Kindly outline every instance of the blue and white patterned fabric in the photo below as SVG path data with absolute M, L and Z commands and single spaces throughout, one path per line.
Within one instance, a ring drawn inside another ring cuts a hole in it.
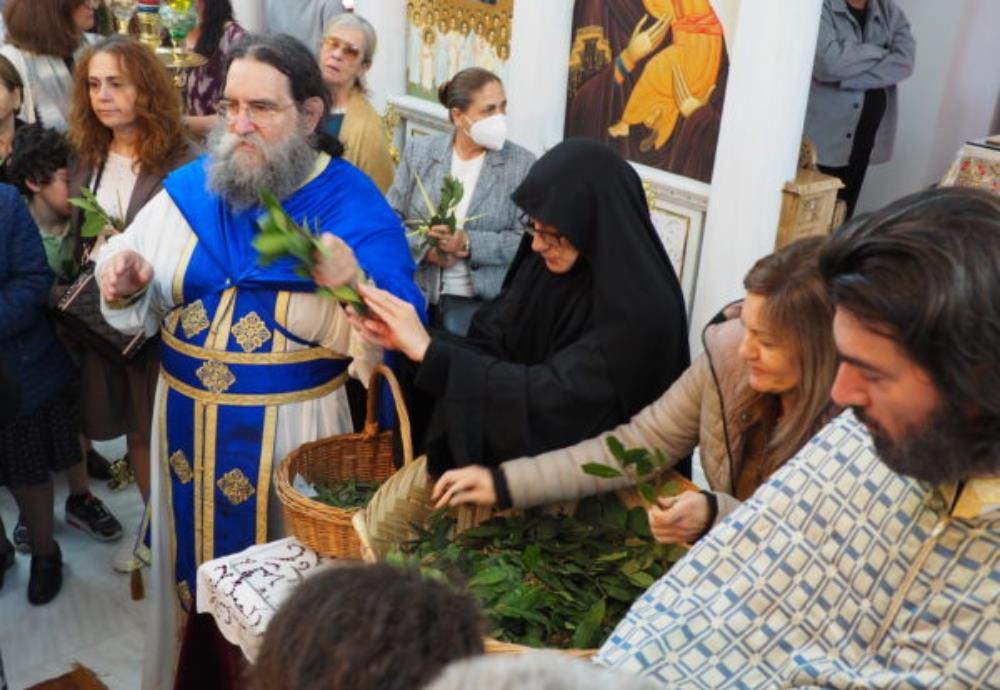
M 797 687 L 866 688 L 979 688 L 1000 686 L 1000 512 L 994 502 L 976 500 L 974 513 L 955 511 L 975 489 L 970 482 L 957 501 L 923 483 L 894 473 L 879 461 L 864 427 L 848 411 L 830 423 L 744 504 L 694 547 L 687 556 L 638 600 L 598 653 L 597 663 L 661 681 L 673 688 L 762 688 Z M 979 496 L 996 492 L 995 479 L 981 485 Z

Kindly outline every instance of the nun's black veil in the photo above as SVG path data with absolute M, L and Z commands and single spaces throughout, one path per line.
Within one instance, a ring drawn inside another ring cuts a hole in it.
M 570 273 L 555 275 L 530 248 L 531 238 L 526 235 L 507 275 L 501 295 L 483 307 L 473 321 L 468 344 L 435 337 L 417 374 L 417 384 L 438 401 L 427 437 L 428 469 L 434 477 L 453 467 L 471 464 L 495 465 L 512 458 L 536 454 L 583 440 L 625 421 L 664 392 L 689 364 L 685 309 L 678 279 L 653 227 L 640 180 L 631 166 L 602 144 L 574 138 L 557 145 L 537 161 L 511 198 L 533 218 L 558 229 L 581 254 Z
M 655 232 L 639 176 L 630 165 L 604 145 L 588 139 L 568 139 L 539 159 L 512 195 L 513 201 L 533 218 L 559 229 L 580 252 L 592 275 L 594 328 L 598 331 L 602 348 L 611 368 L 615 390 L 623 412 L 634 413 L 660 395 L 690 364 L 683 293 L 669 258 Z

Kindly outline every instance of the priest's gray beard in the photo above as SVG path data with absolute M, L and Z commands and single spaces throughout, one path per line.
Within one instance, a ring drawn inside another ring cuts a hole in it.
M 207 172 L 209 189 L 223 197 L 237 211 L 244 210 L 258 203 L 261 190 L 268 190 L 279 200 L 285 199 L 301 186 L 313 168 L 318 153 L 310 143 L 310 136 L 301 126 L 293 127 L 281 141 L 267 142 L 257 132 L 241 135 L 229 132 L 224 121 L 221 117 L 209 135 L 207 143 L 211 156 Z M 247 145 L 256 148 L 256 152 L 247 151 Z

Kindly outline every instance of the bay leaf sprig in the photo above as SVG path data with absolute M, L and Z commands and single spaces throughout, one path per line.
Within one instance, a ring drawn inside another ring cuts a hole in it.
M 615 467 L 601 463 L 586 463 L 582 468 L 585 474 L 602 478 L 618 478 L 630 476 L 634 479 L 639 494 L 648 505 L 655 504 L 658 496 L 676 495 L 680 488 L 677 482 L 669 481 L 660 486 L 655 485 L 655 478 L 671 465 L 662 449 L 632 448 L 625 448 L 622 442 L 615 435 L 608 435 L 605 440 L 609 450 L 619 466 Z
M 89 189 L 83 186 L 80 197 L 73 197 L 68 200 L 70 204 L 80 209 L 84 216 L 80 233 L 83 238 L 94 238 L 100 236 L 106 227 L 110 226 L 120 233 L 124 228 L 124 220 L 112 215 L 104 209 L 98 201 L 96 195 Z
M 443 179 L 438 202 L 436 206 L 432 201 L 423 183 L 419 177 L 415 179 L 427 211 L 427 215 L 404 221 L 404 225 L 411 230 L 410 236 L 417 235 L 423 238 L 421 251 L 430 248 L 436 250 L 440 249 L 437 240 L 429 236 L 429 232 L 432 226 L 442 225 L 447 226 L 451 235 L 456 232 L 460 222 L 456 216 L 455 212 L 464 195 L 464 186 L 461 181 L 451 175 L 446 175 Z M 475 216 L 460 220 L 462 225 L 479 217 Z
M 299 275 L 310 278 L 316 266 L 316 255 L 330 256 L 330 250 L 319 239 L 320 229 L 316 221 L 311 229 L 308 222 L 296 223 L 273 194 L 263 189 L 260 193 L 260 202 L 266 212 L 258 219 L 259 230 L 252 242 L 259 255 L 259 265 L 266 266 L 283 257 L 290 256 L 298 260 L 294 270 Z M 316 293 L 322 296 L 332 298 L 352 307 L 361 315 L 367 314 L 367 308 L 353 284 L 334 288 L 318 287 Z

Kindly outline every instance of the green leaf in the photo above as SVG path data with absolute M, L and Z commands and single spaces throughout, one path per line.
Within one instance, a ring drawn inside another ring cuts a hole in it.
M 100 236 L 106 226 L 106 219 L 98 213 L 89 211 L 84 212 L 84 219 L 80 231 L 81 237 L 88 238 L 94 238 Z
M 611 453 L 618 461 L 623 463 L 626 457 L 626 452 L 624 447 L 620 440 L 616 437 L 610 434 L 606 439 L 606 443 Z
M 615 495 L 611 495 L 603 504 L 604 509 L 603 514 L 603 522 L 616 528 L 623 529 L 626 527 L 627 519 L 627 509 Z
M 652 461 L 647 457 L 643 457 L 636 462 L 636 471 L 639 476 L 645 478 L 652 474 L 655 468 Z
M 669 460 L 663 450 L 659 448 L 655 448 L 653 452 L 653 458 L 654 462 L 658 468 L 666 468 L 669 464 Z
M 647 538 L 652 538 L 652 535 L 648 519 L 648 515 L 645 509 L 637 506 L 629 510 L 627 522 L 627 529 L 632 533 L 640 537 Z
M 637 485 L 638 490 L 643 499 L 649 504 L 655 503 L 657 498 L 656 491 L 648 482 L 639 482 Z
M 592 605 L 583 618 L 577 626 L 572 639 L 572 647 L 580 649 L 585 649 L 593 646 L 596 635 L 605 616 L 607 605 L 606 599 L 602 597 Z
M 603 555 L 595 559 L 595 562 L 601 563 L 617 561 L 618 560 L 622 560 L 629 557 L 630 553 L 629 551 L 619 551 Z
M 272 233 L 260 232 L 253 239 L 252 243 L 255 249 L 262 255 L 279 255 L 285 252 L 287 246 L 287 242 L 284 236 Z
M 623 473 L 619 470 L 610 466 L 598 463 L 585 463 L 582 468 L 585 474 L 602 478 L 615 478 L 624 477 Z
M 492 567 L 478 573 L 470 579 L 469 583 L 470 587 L 480 587 L 498 584 L 507 580 L 508 574 L 505 569 L 498 567 Z
M 646 572 L 642 571 L 626 575 L 630 582 L 639 587 L 647 589 L 655 583 L 655 579 Z
M 541 560 L 542 557 L 540 545 L 536 544 L 530 544 L 524 551 L 522 558 L 523 566 L 529 571 L 534 570 Z
M 658 494 L 665 497 L 675 496 L 681 493 L 682 489 L 680 483 L 673 481 L 669 481 L 664 483 L 659 487 Z

